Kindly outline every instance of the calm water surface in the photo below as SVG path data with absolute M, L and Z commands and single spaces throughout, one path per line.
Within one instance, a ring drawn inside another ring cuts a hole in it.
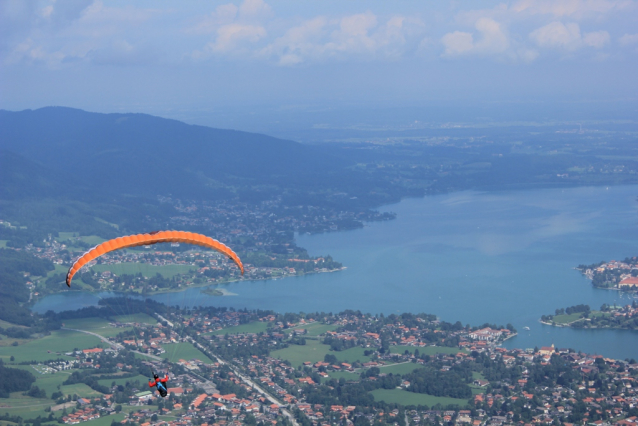
M 157 301 L 181 306 L 210 305 L 271 309 L 282 312 L 314 311 L 335 312 L 346 309 L 356 309 L 372 313 L 427 312 L 436 314 L 444 320 L 478 325 L 486 322 L 502 324 L 511 323 L 519 330 L 519 335 L 505 343 L 509 347 L 531 347 L 551 344 L 619 358 L 638 357 L 638 332 L 615 330 L 575 330 L 540 325 L 537 318 L 558 308 L 584 303 L 597 310 L 602 303 L 628 304 L 632 301 L 629 294 L 592 288 L 590 281 L 573 269 L 576 265 L 637 255 L 638 227 L 638 186 L 622 186 L 500 192 L 465 192 L 407 200 L 381 209 L 398 213 L 397 220 L 370 224 L 359 230 L 297 237 L 298 244 L 308 249 L 311 255 L 330 254 L 348 268 L 344 271 L 275 280 L 232 283 L 224 287 L 237 296 L 217 297 L 205 295 L 198 289 L 152 297 Z M 45 298 L 33 308 L 37 311 L 73 309 L 94 304 L 102 295 L 70 292 Z

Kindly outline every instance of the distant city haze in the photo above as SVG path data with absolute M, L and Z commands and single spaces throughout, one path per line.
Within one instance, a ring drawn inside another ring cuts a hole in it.
M 196 124 L 282 134 L 295 128 L 306 129 L 367 124 L 403 126 L 416 122 L 590 120 L 632 119 L 636 114 L 638 47 L 638 2 L 630 1 L 594 0 L 442 2 L 325 1 L 305 2 L 248 0 L 231 2 L 77 1 L 56 2 L 47 0 L 30 2 L 8 0 L 0 3 L 0 108 L 15 111 L 53 105 L 74 107 L 97 112 L 143 112 Z

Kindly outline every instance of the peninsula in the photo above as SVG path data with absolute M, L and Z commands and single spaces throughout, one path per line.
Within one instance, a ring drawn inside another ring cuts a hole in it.
M 592 329 L 600 328 L 613 329 L 625 329 L 638 330 L 638 304 L 635 300 L 631 305 L 621 306 L 603 304 L 599 310 L 591 310 L 589 305 L 577 305 L 566 308 L 556 309 L 555 315 L 543 315 L 540 320 L 544 324 L 561 327 L 583 328 Z

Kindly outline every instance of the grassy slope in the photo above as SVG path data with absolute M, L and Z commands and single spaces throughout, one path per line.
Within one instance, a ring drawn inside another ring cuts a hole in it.
M 464 399 L 451 398 L 447 397 L 438 397 L 430 395 L 410 392 L 400 389 L 378 389 L 371 392 L 371 393 L 377 401 L 384 401 L 387 403 L 397 403 L 403 405 L 426 405 L 430 407 L 440 403 L 442 406 L 453 405 L 457 405 L 464 407 L 467 405 L 468 401 Z
M 138 375 L 133 377 L 128 378 L 114 379 L 102 379 L 97 381 L 101 385 L 110 387 L 114 381 L 118 385 L 123 385 L 128 382 L 131 383 L 137 381 L 141 384 L 147 383 L 148 377 L 142 375 Z
M 118 321 L 122 323 L 133 323 L 131 322 L 143 323 L 153 325 L 157 324 L 157 320 L 149 315 L 142 313 L 138 313 L 136 314 L 126 315 L 114 316 L 113 318 Z
M 358 374 L 345 371 L 332 371 L 327 374 L 332 378 L 339 379 L 343 378 L 347 380 L 347 381 L 352 380 L 359 380 L 360 376 Z
M 380 367 L 381 373 L 391 374 L 401 374 L 401 375 L 410 373 L 414 370 L 418 368 L 423 368 L 422 365 L 410 362 L 406 362 L 408 363 L 395 364 L 387 366 Z
M 419 348 L 412 346 L 404 346 L 399 345 L 395 346 L 390 346 L 390 353 L 398 353 L 403 354 L 407 349 L 410 353 L 414 353 L 417 348 L 420 354 L 434 355 L 435 354 L 455 354 L 463 351 L 457 348 L 453 347 L 425 346 L 427 347 Z
M 338 327 L 336 325 L 332 325 L 322 324 L 318 322 L 301 327 L 301 326 L 297 328 L 303 328 L 307 330 L 307 336 L 317 336 L 326 332 L 334 330 Z
M 63 355 L 57 355 L 56 352 L 62 353 L 71 351 L 76 348 L 81 349 L 91 348 L 105 344 L 96 337 L 78 332 L 63 330 L 51 332 L 51 335 L 38 339 L 32 340 L 22 345 L 16 346 L 0 347 L 0 357 L 5 363 L 9 363 L 9 359 L 13 354 L 16 363 L 24 361 L 42 361 L 61 358 L 69 359 Z
M 181 343 L 167 344 L 162 345 L 166 351 L 161 357 L 166 357 L 172 362 L 177 362 L 181 359 L 188 361 L 192 359 L 198 359 L 206 363 L 211 363 L 214 362 L 191 344 L 192 343 L 183 342 L 179 342 Z
M 179 274 L 187 273 L 190 271 L 196 270 L 196 267 L 188 265 L 175 264 L 159 266 L 139 263 L 122 263 L 118 264 L 104 264 L 96 265 L 91 268 L 94 272 L 100 272 L 109 271 L 119 276 L 124 274 L 133 275 L 140 273 L 144 276 L 149 277 L 155 276 L 158 273 L 166 278 L 171 278 Z
M 309 361 L 313 363 L 319 361 L 323 361 L 326 354 L 331 353 L 335 355 L 339 353 L 329 351 L 329 346 L 313 340 L 307 340 L 307 345 L 291 345 L 287 348 L 278 350 L 271 352 L 271 357 L 276 358 L 287 359 L 295 367 L 303 364 L 303 362 Z
M 216 335 L 232 334 L 249 333 L 258 333 L 263 331 L 265 332 L 269 324 L 265 322 L 252 322 L 250 323 L 244 324 L 234 327 L 230 327 L 215 331 L 209 334 Z
M 325 355 L 329 353 L 336 356 L 340 362 L 347 362 L 351 363 L 358 360 L 362 362 L 369 361 L 369 357 L 363 356 L 364 348 L 356 347 L 343 351 L 330 351 L 330 347 L 315 340 L 307 340 L 306 345 L 291 345 L 287 348 L 271 352 L 271 356 L 275 358 L 288 359 L 294 367 L 304 364 L 302 363 L 308 361 L 313 363 L 324 360 Z

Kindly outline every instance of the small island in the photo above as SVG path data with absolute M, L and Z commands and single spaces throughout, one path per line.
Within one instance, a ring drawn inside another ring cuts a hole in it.
M 590 306 L 582 304 L 556 310 L 554 315 L 543 315 L 540 320 L 543 324 L 561 327 L 565 327 L 595 329 L 601 328 L 614 329 L 625 329 L 638 330 L 638 304 L 635 300 L 631 305 L 620 306 L 603 304 L 599 311 L 591 310 Z
M 579 265 L 576 269 L 591 280 L 594 287 L 598 288 L 628 291 L 638 290 L 638 257 L 631 257 L 621 261 L 612 260 L 608 262 L 602 261 L 598 263 L 589 265 Z

